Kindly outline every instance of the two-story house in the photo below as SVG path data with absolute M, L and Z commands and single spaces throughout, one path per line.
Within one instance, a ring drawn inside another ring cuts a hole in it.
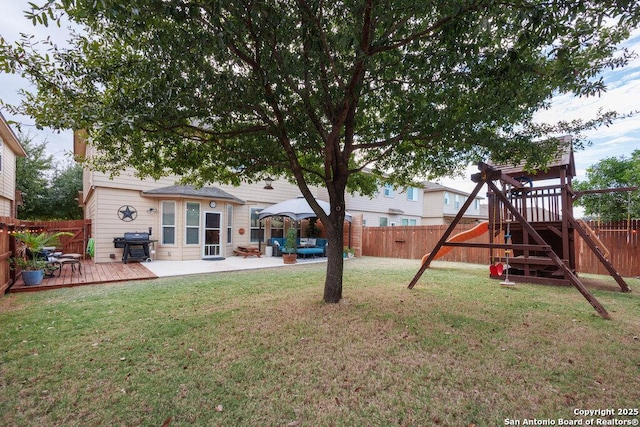
M 26 157 L 26 152 L 19 142 L 15 134 L 8 124 L 1 112 L 0 115 L 0 216 L 9 217 L 16 217 L 18 205 L 22 199 L 16 188 L 16 161 L 18 157 Z
M 304 235 L 307 223 L 293 223 L 291 219 L 280 217 L 269 217 L 261 223 L 257 216 L 263 209 L 282 201 L 300 196 L 300 189 L 283 180 L 247 184 L 236 187 L 230 185 L 218 184 L 197 189 L 190 186 L 175 185 L 179 177 L 168 177 L 157 180 L 136 178 L 133 170 L 126 170 L 112 179 L 107 174 L 85 169 L 83 176 L 83 189 L 80 202 L 84 210 L 86 219 L 91 219 L 92 227 L 91 234 L 94 240 L 94 261 L 99 262 L 120 262 L 124 250 L 116 245 L 114 239 L 122 237 L 126 233 L 151 231 L 151 238 L 154 242 L 152 258 L 166 260 L 214 259 L 232 256 L 234 248 L 241 246 L 264 244 L 272 237 L 283 237 L 285 229 L 293 226 L 300 229 L 300 235 Z M 74 153 L 81 158 L 91 156 L 93 148 L 85 143 L 77 134 L 74 140 Z M 322 200 L 324 192 L 320 187 L 311 189 L 317 198 Z
M 442 185 L 437 183 L 424 182 L 424 196 L 422 225 L 435 225 L 448 224 L 453 220 L 467 200 L 470 194 L 463 191 Z M 473 201 L 463 217 L 462 223 L 468 223 L 487 219 L 486 205 L 481 205 L 482 197 L 476 197 Z
M 417 187 L 399 188 L 395 188 L 391 185 L 384 185 L 379 188 L 377 194 L 372 198 L 367 196 L 355 195 L 346 195 L 346 209 L 353 214 L 361 214 L 363 218 L 363 226 L 405 226 L 422 225 L 424 193 L 422 189 Z
M 450 223 L 460 210 L 470 195 L 463 191 L 426 181 L 419 187 L 395 188 L 390 185 L 382 186 L 374 198 L 356 195 L 346 196 L 346 208 L 352 213 L 358 213 L 363 215 L 363 226 L 403 226 L 426 225 L 438 225 Z M 482 205 L 482 197 L 476 197 L 469 208 L 465 213 L 462 222 L 466 223 L 487 220 L 486 205 Z
M 127 170 L 112 179 L 106 174 L 85 169 L 81 199 L 86 218 L 92 220 L 92 236 L 94 240 L 94 259 L 98 262 L 121 261 L 123 250 L 113 241 L 129 232 L 151 232 L 154 248 L 153 258 L 165 260 L 184 260 L 229 257 L 236 247 L 266 243 L 271 237 L 284 237 L 286 228 L 298 227 L 300 236 L 304 236 L 309 227 L 308 220 L 296 224 L 286 217 L 270 217 L 260 222 L 258 215 L 264 209 L 274 204 L 300 196 L 300 189 L 284 180 L 277 180 L 272 183 L 257 183 L 235 186 L 216 184 L 198 189 L 176 185 L 177 177 L 169 177 L 158 180 L 136 178 L 133 170 Z M 397 189 L 383 185 L 374 197 L 346 195 L 346 208 L 356 221 L 375 226 L 424 225 L 425 221 L 424 211 L 428 189 L 414 187 Z M 77 134 L 74 143 L 75 154 L 80 157 L 91 156 L 91 148 Z M 329 201 L 324 187 L 313 187 L 312 192 L 317 199 Z

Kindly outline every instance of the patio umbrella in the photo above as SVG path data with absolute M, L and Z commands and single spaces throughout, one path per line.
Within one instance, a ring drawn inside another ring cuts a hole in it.
M 300 196 L 299 197 L 281 202 L 264 209 L 259 214 L 259 219 L 263 219 L 272 216 L 287 216 L 297 221 L 305 218 L 318 217 L 316 215 L 304 197 Z M 330 204 L 324 201 L 316 199 L 317 202 L 328 216 L 330 212 Z M 351 222 L 352 218 L 352 215 L 345 211 L 345 220 Z

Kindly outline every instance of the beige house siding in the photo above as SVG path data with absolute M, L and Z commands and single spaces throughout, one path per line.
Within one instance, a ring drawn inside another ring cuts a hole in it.
M 443 213 L 444 209 L 444 196 L 443 192 L 424 192 L 424 199 L 423 208 L 425 224 L 426 225 L 442 224 Z M 441 221 L 439 222 L 432 222 L 434 221 Z
M 250 220 L 251 208 L 263 209 L 279 201 L 298 196 L 300 190 L 285 182 L 274 182 L 274 190 L 264 190 L 264 183 L 249 184 L 239 187 L 221 185 L 217 187 L 241 199 L 263 197 L 262 201 L 248 201 L 244 204 L 217 201 L 217 207 L 209 208 L 209 199 L 201 199 L 177 197 L 143 195 L 144 190 L 164 187 L 175 184 L 175 179 L 165 179 L 157 181 L 141 180 L 126 174 L 112 180 L 106 179 L 104 174 L 93 172 L 85 180 L 85 184 L 92 182 L 85 201 L 85 217 L 92 219 L 92 235 L 96 241 L 95 250 L 95 262 L 121 262 L 123 249 L 113 247 L 113 237 L 123 237 L 125 232 L 146 232 L 152 227 L 152 239 L 157 241 L 154 245 L 155 253 L 153 257 L 160 260 L 177 260 L 200 259 L 203 255 L 203 223 L 206 212 L 216 212 L 220 214 L 221 257 L 232 256 L 234 248 L 240 245 L 254 245 L 258 242 L 250 242 Z M 200 230 L 199 245 L 186 245 L 186 206 L 187 202 L 198 203 L 200 207 Z M 176 208 L 175 244 L 162 244 L 162 201 L 174 201 Z M 136 208 L 137 214 L 135 220 L 126 222 L 119 219 L 118 212 L 122 207 L 127 205 Z M 231 242 L 227 242 L 228 212 L 228 205 L 233 206 L 231 236 Z M 266 229 L 264 242 L 270 237 Z
M 405 189 L 394 189 L 392 196 L 385 196 L 383 188 L 380 188 L 375 196 L 371 198 L 367 196 L 355 195 L 347 196 L 346 201 L 346 209 L 353 215 L 358 214 L 362 215 L 365 226 L 380 226 L 380 218 L 385 218 L 388 225 L 402 225 L 402 220 L 415 220 L 416 225 L 422 225 L 423 196 L 422 191 L 418 191 L 418 200 L 409 200 Z
M 131 190 L 96 187 L 87 201 L 85 217 L 92 219 L 92 236 L 95 240 L 95 261 L 100 262 L 121 261 L 123 250 L 114 248 L 113 237 L 122 237 L 125 232 L 147 232 L 149 227 L 155 227 L 155 217 L 146 211 L 153 206 L 150 202 L 141 198 L 138 190 Z M 138 216 L 134 221 L 126 222 L 119 219 L 118 210 L 125 205 L 135 206 Z M 112 253 L 114 258 L 109 258 Z
M 301 196 L 299 188 L 285 180 L 274 180 L 271 190 L 265 189 L 263 181 L 235 186 L 214 183 L 210 185 L 231 195 L 238 200 L 233 201 L 223 198 L 214 201 L 218 204 L 212 209 L 209 204 L 212 200 L 205 197 L 152 194 L 146 192 L 176 185 L 179 177 L 173 176 L 157 180 L 136 178 L 133 169 L 128 169 L 113 178 L 103 173 L 85 170 L 83 190 L 85 217 L 92 220 L 93 236 L 96 242 L 95 257 L 96 262 L 121 262 L 123 250 L 113 246 L 113 237 L 123 237 L 125 232 L 147 232 L 151 227 L 153 240 L 157 240 L 152 257 L 159 260 L 180 260 L 201 259 L 204 254 L 204 223 L 207 212 L 217 212 L 220 216 L 220 257 L 233 256 L 233 250 L 239 246 L 257 245 L 258 241 L 252 241 L 251 214 L 253 209 L 263 209 L 282 201 Z M 417 200 L 409 200 L 407 189 L 394 189 L 392 196 L 385 195 L 384 188 L 380 188 L 377 195 L 372 198 L 356 195 L 346 195 L 346 209 L 355 217 L 362 217 L 366 225 L 379 226 L 381 217 L 386 219 L 387 225 L 422 224 L 442 224 L 444 220 L 442 193 L 416 190 Z M 186 203 L 198 203 L 200 208 L 199 244 L 186 245 Z M 163 201 L 175 201 L 175 242 L 171 244 L 162 244 L 162 211 Z M 121 221 L 117 212 L 125 206 L 136 208 L 137 216 L 134 221 Z M 92 149 L 77 140 L 73 143 L 77 154 L 90 156 Z M 329 201 L 327 190 L 323 187 L 315 187 L 310 190 L 319 200 Z M 271 238 L 270 219 L 263 221 L 263 245 Z M 227 241 L 229 220 L 231 223 L 231 241 Z M 230 205 L 233 211 L 230 218 L 227 211 Z M 285 220 L 285 231 L 290 225 L 290 221 Z M 303 233 L 306 225 L 302 225 Z
M 13 204 L 15 199 L 16 181 L 16 157 L 12 150 L 11 151 L 0 137 L 0 152 L 2 164 L 0 166 L 0 216 L 11 217 L 13 216 Z
M 18 156 L 22 157 L 26 157 L 26 153 L 1 113 L 0 114 L 0 216 L 15 217 L 16 178 L 16 161 Z
M 448 188 L 444 188 L 436 191 L 431 190 L 424 193 L 423 215 L 423 225 L 439 225 L 449 223 L 453 217 L 457 215 L 470 195 L 463 192 L 459 192 L 454 189 Z M 464 215 L 467 220 L 486 219 L 481 210 L 481 198 L 476 197 L 467 210 Z M 448 203 L 445 202 L 445 193 L 447 193 Z

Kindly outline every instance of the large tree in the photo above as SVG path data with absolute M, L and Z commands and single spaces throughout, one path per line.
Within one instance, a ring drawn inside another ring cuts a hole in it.
M 49 186 L 52 170 L 54 166 L 54 158 L 46 153 L 47 141 L 35 142 L 31 134 L 18 133 L 18 138 L 28 156 L 24 157 L 18 157 L 16 163 L 16 188 L 23 193 L 23 205 L 18 207 L 18 218 L 23 219 L 44 219 L 49 218 L 52 211 L 52 207 L 49 201 Z
M 56 169 L 51 181 L 51 185 L 49 189 L 49 200 L 54 209 L 52 217 L 58 219 L 73 220 L 84 218 L 84 213 L 78 202 L 79 193 L 82 189 L 83 181 L 83 168 L 80 163 L 73 161 L 68 161 L 57 165 Z
M 614 50 L 640 19 L 636 1 L 473 0 L 449 1 L 382 0 L 127 0 L 52 0 L 28 15 L 35 22 L 46 23 L 64 14 L 83 29 L 71 39 L 71 49 L 34 50 L 30 38 L 0 51 L 4 68 L 32 78 L 39 91 L 26 95 L 21 111 L 34 116 L 39 124 L 57 128 L 87 129 L 90 141 L 102 154 L 91 166 L 116 171 L 131 165 L 144 177 L 176 173 L 193 184 L 250 182 L 266 175 L 284 176 L 296 183 L 326 228 L 329 243 L 324 300 L 337 303 L 342 297 L 342 237 L 346 191 L 373 192 L 377 178 L 392 183 L 408 183 L 413 177 L 430 178 L 450 173 L 472 161 L 490 156 L 496 161 L 525 162 L 532 166 L 543 164 L 554 154 L 558 141 L 544 138 L 612 119 L 606 114 L 592 122 L 536 125 L 531 121 L 535 110 L 546 107 L 554 94 L 570 92 L 589 96 L 605 89 L 597 74 L 604 68 L 624 65 L 629 55 Z M 311 197 L 310 185 L 327 187 L 332 211 L 327 216 Z M 364 175 L 365 166 L 374 172 Z
M 630 157 L 623 156 L 606 158 L 587 168 L 586 179 L 582 181 L 574 181 L 573 186 L 575 190 L 582 191 L 627 188 L 640 186 L 640 150 L 635 150 Z M 578 199 L 577 203 L 585 208 L 585 214 L 597 217 L 605 221 L 614 221 L 625 220 L 629 218 L 640 218 L 640 190 L 635 191 L 595 193 L 586 194 Z

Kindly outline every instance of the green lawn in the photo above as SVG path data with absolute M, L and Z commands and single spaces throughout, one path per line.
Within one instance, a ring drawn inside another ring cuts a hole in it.
M 574 409 L 639 408 L 640 399 L 640 279 L 627 280 L 635 293 L 623 294 L 609 278 L 592 291 L 614 318 L 604 321 L 574 288 L 519 284 L 515 289 L 505 289 L 488 277 L 488 268 L 461 264 L 434 263 L 413 290 L 405 289 L 420 264 L 416 261 L 363 258 L 345 262 L 344 300 L 337 306 L 321 303 L 325 264 L 317 264 L 261 271 L 209 274 L 9 295 L 0 298 L 0 426 L 160 426 L 166 421 L 172 426 L 389 426 L 490 426 L 505 425 L 505 419 L 575 419 Z

